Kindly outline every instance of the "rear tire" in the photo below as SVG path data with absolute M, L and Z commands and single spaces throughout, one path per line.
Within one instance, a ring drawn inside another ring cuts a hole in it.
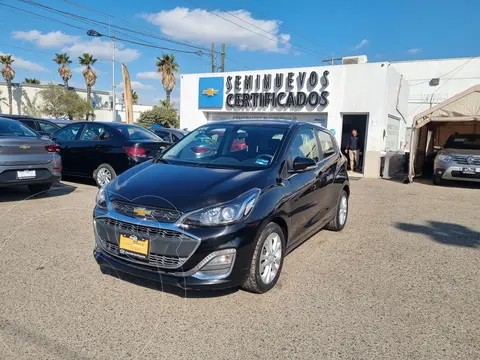
M 115 170 L 108 164 L 102 164 L 93 172 L 93 177 L 96 183 L 99 188 L 111 182 L 117 176 Z
M 433 184 L 436 185 L 440 186 L 444 184 L 444 182 L 442 178 L 440 177 L 442 176 L 434 175 L 433 178 Z
M 285 236 L 283 230 L 278 224 L 271 222 L 264 228 L 257 241 L 253 255 L 249 272 L 247 277 L 241 286 L 244 290 L 255 293 L 264 293 L 272 289 L 276 284 L 280 275 L 282 270 L 285 251 Z M 269 247 L 270 244 L 276 248 Z M 268 270 L 270 265 L 270 271 Z
M 348 208 L 349 210 L 348 201 L 348 195 L 346 191 L 342 190 L 341 194 L 338 201 L 335 218 L 328 224 L 324 227 L 328 230 L 337 232 L 343 230 L 347 221 L 348 217 Z
M 29 191 L 33 194 L 37 194 L 48 191 L 51 188 L 52 184 L 50 183 L 46 183 L 48 184 L 40 184 L 28 185 L 28 187 Z

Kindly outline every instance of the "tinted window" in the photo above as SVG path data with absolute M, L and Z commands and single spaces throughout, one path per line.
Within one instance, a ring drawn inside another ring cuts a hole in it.
M 295 135 L 291 144 L 289 152 L 292 161 L 297 157 L 305 157 L 310 158 L 318 162 L 319 160 L 319 154 L 316 141 L 313 130 L 308 128 L 303 128 Z
M 17 121 L 7 120 L 0 120 L 0 136 L 10 136 L 33 137 L 37 137 L 38 135 L 28 127 Z
M 41 121 L 37 121 L 40 131 L 51 133 L 57 130 L 59 127 L 56 126 L 48 122 Z
M 22 123 L 30 128 L 34 130 L 36 130 L 35 123 L 33 120 L 20 120 L 21 122 Z
M 444 147 L 453 149 L 480 150 L 480 134 L 474 134 L 472 135 L 453 135 L 449 137 Z
M 103 124 L 87 124 L 81 136 L 80 140 L 85 141 L 103 141 L 111 139 L 113 135 L 109 128 Z
M 175 134 L 173 133 L 171 134 L 173 142 L 176 142 L 180 140 L 180 138 Z
M 147 140 L 160 141 L 159 137 L 155 134 L 150 131 L 143 128 L 139 126 L 133 125 L 122 125 L 115 128 L 124 135 L 124 137 L 130 140 Z
M 53 138 L 55 139 L 71 141 L 72 140 L 76 140 L 76 137 L 80 129 L 82 128 L 83 124 L 79 123 L 80 124 L 75 124 L 67 126 L 63 128 L 55 133 Z
M 167 142 L 171 142 L 170 135 L 168 132 L 159 130 L 155 130 L 155 134 L 159 136 L 162 140 Z
M 335 149 L 334 141 L 331 135 L 323 131 L 317 131 L 317 134 L 319 139 L 321 150 L 323 154 L 323 157 L 327 157 L 333 154 L 335 154 L 336 150 Z

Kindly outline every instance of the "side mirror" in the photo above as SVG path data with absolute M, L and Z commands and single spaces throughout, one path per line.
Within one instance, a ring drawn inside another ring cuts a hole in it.
M 443 148 L 443 146 L 437 146 L 439 145 L 435 146 L 434 145 L 433 149 L 439 151 L 437 150 L 442 150 Z
M 296 157 L 293 162 L 293 169 L 288 172 L 293 173 L 295 173 L 309 171 L 316 169 L 316 163 L 313 159 L 305 157 Z

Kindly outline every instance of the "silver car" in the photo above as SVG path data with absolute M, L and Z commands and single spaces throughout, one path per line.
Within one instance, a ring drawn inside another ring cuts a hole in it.
M 49 189 L 53 183 L 60 181 L 62 167 L 59 146 L 49 139 L 42 137 L 28 127 L 17 121 L 0 117 L 0 187 L 23 185 L 27 185 L 30 191 L 34 193 L 45 191 Z
M 434 147 L 439 150 L 434 162 L 434 175 L 433 180 L 434 184 L 439 185 L 445 180 L 473 181 L 480 182 L 480 134 L 473 134 L 463 135 L 455 134 L 450 136 L 443 147 Z

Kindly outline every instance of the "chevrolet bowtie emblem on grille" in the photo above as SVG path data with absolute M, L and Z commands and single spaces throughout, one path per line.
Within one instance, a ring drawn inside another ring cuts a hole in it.
M 141 216 L 145 216 L 150 215 L 152 214 L 152 210 L 148 210 L 144 208 L 141 208 L 137 207 L 136 209 L 135 207 L 133 211 L 136 215 Z
M 469 164 L 473 164 L 474 162 L 474 158 L 470 156 L 470 157 L 467 158 L 467 163 Z
M 207 89 L 202 92 L 204 95 L 211 96 L 218 94 L 218 90 L 212 89 L 214 88 L 210 88 L 208 89 Z
M 30 148 L 30 146 L 28 145 L 22 145 L 20 146 L 19 147 L 19 148 L 25 150 Z

